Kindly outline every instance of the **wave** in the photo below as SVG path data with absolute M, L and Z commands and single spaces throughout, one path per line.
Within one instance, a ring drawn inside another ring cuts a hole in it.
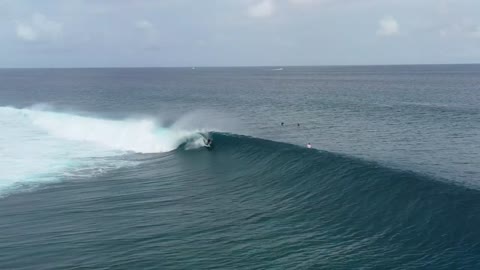
M 350 268 L 360 268 L 372 264 L 388 270 L 393 265 L 411 269 L 433 264 L 441 269 L 470 264 L 477 261 L 480 237 L 478 230 L 480 201 L 478 192 L 451 185 L 411 172 L 391 169 L 376 163 L 328 152 L 272 141 L 232 134 L 212 133 L 216 145 L 213 151 L 198 150 L 187 151 L 182 147 L 165 154 L 129 155 L 130 159 L 142 163 L 134 167 L 123 167 L 100 175 L 91 182 L 65 183 L 49 192 L 40 192 L 4 201 L 5 216 L 15 221 L 8 224 L 31 224 L 31 213 L 40 213 L 48 222 L 42 225 L 43 230 L 54 234 L 32 235 L 31 245 L 39 246 L 52 237 L 62 237 L 61 245 L 54 245 L 54 249 L 63 250 L 66 244 L 78 242 L 78 235 L 94 244 L 104 239 L 105 232 L 93 233 L 90 227 L 92 219 L 107 213 L 108 217 L 102 220 L 104 228 L 116 228 L 106 236 L 134 232 L 123 237 L 140 247 L 128 261 L 135 262 L 164 242 L 180 251 L 179 258 L 192 258 L 191 246 L 200 247 L 194 257 L 206 258 L 208 269 L 218 262 L 219 268 L 233 268 L 231 258 L 259 258 L 239 268 L 251 269 L 267 261 L 268 265 L 260 268 L 279 267 L 296 268 L 308 261 L 311 268 L 321 268 L 328 263 L 333 267 L 345 265 L 345 257 Z M 14 226 L 4 226 L 7 234 L 13 235 L 20 230 Z M 318 259 L 327 257 L 337 259 L 319 264 Z M 212 260 L 207 254 L 220 254 L 219 260 Z M 69 230 L 65 231 L 65 220 L 69 221 Z M 178 235 L 179 241 L 171 240 L 172 235 Z M 97 253 L 102 252 L 105 246 L 95 245 L 100 247 Z M 13 254 L 11 262 L 21 255 Z M 21 256 L 28 256 L 30 251 L 24 251 Z
M 273 244 L 270 249 L 288 254 L 293 245 L 302 255 L 313 246 L 322 248 L 312 250 L 322 255 L 325 249 L 331 254 L 342 254 L 342 258 L 351 256 L 364 259 L 366 264 L 374 263 L 384 269 L 396 264 L 397 257 L 387 254 L 406 254 L 404 259 L 411 264 L 404 268 L 414 268 L 435 261 L 440 265 L 446 265 L 453 260 L 477 257 L 480 235 L 478 231 L 480 199 L 479 191 L 448 183 L 442 179 L 434 178 L 404 169 L 392 169 L 378 163 L 329 152 L 250 137 L 216 133 L 212 135 L 217 148 L 213 151 L 177 151 L 188 164 L 204 164 L 187 173 L 190 177 L 194 176 L 196 189 L 206 188 L 208 192 L 198 192 L 199 201 L 206 204 L 204 197 L 215 197 L 211 212 L 225 212 L 226 220 L 234 224 L 231 231 L 244 230 L 238 234 L 243 243 L 252 243 L 252 249 L 257 245 L 257 238 Z M 316 261 L 320 255 L 312 255 L 309 260 Z M 425 261 L 425 253 L 433 255 Z M 212 234 L 216 234 L 215 228 L 209 228 Z M 289 261 L 282 261 L 283 266 Z
M 336 153 L 315 149 L 311 149 L 301 146 L 241 135 L 221 133 L 212 133 L 215 144 L 215 155 L 223 157 L 218 159 L 220 167 L 234 167 L 244 163 L 243 173 L 258 173 L 263 172 L 266 178 L 274 178 L 272 182 L 291 177 L 297 178 L 297 184 L 316 178 L 322 179 L 322 188 L 330 181 L 347 185 L 354 186 L 359 190 L 380 184 L 384 188 L 389 185 L 393 187 L 400 184 L 406 187 L 410 185 L 429 185 L 454 186 L 462 189 L 471 187 L 459 186 L 447 179 L 437 178 L 407 169 L 401 169 L 388 167 L 376 162 Z M 268 175 L 277 175 L 277 178 Z
M 458 247 L 451 253 L 454 259 L 468 253 L 471 247 L 478 247 L 479 235 L 469 233 L 480 221 L 478 214 L 480 203 L 478 191 L 447 183 L 440 179 L 430 177 L 406 170 L 393 169 L 377 163 L 325 151 L 235 134 L 213 132 L 214 150 L 199 149 L 191 151 L 189 146 L 197 140 L 195 136 L 180 137 L 178 148 L 167 153 L 133 154 L 123 155 L 125 145 L 112 149 L 112 144 L 103 143 L 103 137 L 94 136 L 85 141 L 71 131 L 63 132 L 58 126 L 63 118 L 94 128 L 109 126 L 121 132 L 120 122 L 137 127 L 144 127 L 134 120 L 114 121 L 71 115 L 46 114 L 33 110 L 0 108 L 1 124 L 6 127 L 6 136 L 0 137 L 1 155 L 0 196 L 21 190 L 49 186 L 42 184 L 47 181 L 69 180 L 78 176 L 80 180 L 95 179 L 95 184 L 81 183 L 87 190 L 100 184 L 109 189 L 118 186 L 132 198 L 121 202 L 113 200 L 112 209 L 128 209 L 127 204 L 160 199 L 164 195 L 174 197 L 172 203 L 179 204 L 195 213 L 219 213 L 226 214 L 212 220 L 222 220 L 238 225 L 246 231 L 257 229 L 256 233 L 285 235 L 285 228 L 290 228 L 289 234 L 299 238 L 298 244 L 314 241 L 338 243 L 330 247 L 339 251 L 346 250 L 376 260 L 381 260 L 374 255 L 385 248 L 384 243 L 396 242 L 391 254 L 414 250 L 434 249 L 441 246 Z M 75 185 L 66 182 L 62 190 L 76 194 Z M 96 210 L 97 205 L 87 198 L 85 206 Z M 276 244 L 288 248 L 291 243 L 283 243 Z M 204 230 L 216 233 L 215 227 Z M 96 196 L 112 196 L 99 192 Z M 458 234 L 469 237 L 457 239 Z M 419 236 L 426 236 L 420 241 L 416 241 Z M 15 166 L 18 160 L 22 166 Z
M 66 113 L 29 108 L 21 109 L 10 107 L 0 107 L 0 124 L 2 128 L 2 136 L 0 136 L 0 189 L 7 189 L 13 185 L 22 185 L 57 180 L 66 174 L 70 175 L 78 170 L 85 174 L 85 168 L 91 168 L 92 174 L 104 168 L 108 168 L 121 166 L 130 162 L 118 160 L 112 161 L 110 157 L 121 156 L 127 153 L 160 153 L 174 150 L 180 145 L 188 142 L 188 149 L 202 147 L 203 140 L 200 134 L 201 130 L 191 130 L 161 126 L 153 119 L 139 119 L 111 120 Z
M 298 211 L 304 212 L 314 208 L 324 214 L 323 218 L 334 218 L 332 214 L 344 216 L 340 221 L 347 227 L 354 223 L 367 227 L 372 220 L 376 220 L 380 223 L 392 223 L 392 220 L 386 220 L 386 216 L 390 216 L 400 222 L 407 222 L 409 218 L 435 214 L 435 219 L 425 221 L 424 227 L 430 226 L 432 230 L 440 230 L 447 219 L 436 213 L 455 213 L 455 205 L 450 204 L 451 200 L 464 201 L 471 204 L 473 199 L 476 205 L 480 205 L 478 189 L 458 185 L 446 179 L 435 178 L 405 169 L 394 169 L 375 162 L 315 149 L 256 138 L 228 134 L 214 133 L 215 150 L 210 154 L 215 161 L 214 166 L 218 168 L 224 168 L 221 175 L 222 181 L 234 181 L 238 189 L 231 192 L 238 192 L 242 189 L 249 189 L 248 194 L 256 194 L 261 197 L 267 196 L 276 203 L 275 207 L 280 209 L 287 204 L 289 208 L 298 206 Z M 197 160 L 194 153 L 188 153 L 187 157 Z M 320 206 L 331 211 L 325 213 Z M 385 215 L 385 211 L 391 211 L 389 215 Z
M 185 153 L 190 159 L 202 151 L 184 151 L 198 148 L 203 146 L 202 130 L 188 130 L 184 124 L 167 127 L 159 125 L 154 119 L 139 119 L 111 120 L 66 113 L 33 109 L 20 109 L 9 107 L 0 107 L 0 123 L 3 128 L 0 143 L 1 152 L 0 161 L 0 191 L 20 185 L 40 183 L 78 176 L 88 176 L 114 168 L 142 164 L 138 159 L 132 159 L 129 153 L 152 154 L 168 152 L 178 149 L 174 155 Z M 395 170 L 371 162 L 289 144 L 232 134 L 220 133 L 212 133 L 215 147 L 211 155 L 222 158 L 217 160 L 215 166 L 234 169 L 239 179 L 253 175 L 272 180 L 271 185 L 278 185 L 285 179 L 295 179 L 297 185 L 305 184 L 311 185 L 312 178 L 322 179 L 322 188 L 341 184 L 360 190 L 376 185 L 384 186 L 402 183 L 433 182 L 428 177 L 410 172 Z

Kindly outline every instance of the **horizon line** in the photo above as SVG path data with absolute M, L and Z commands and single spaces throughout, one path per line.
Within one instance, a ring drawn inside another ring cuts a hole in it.
M 89 66 L 67 67 L 0 67 L 0 69 L 120 69 L 139 68 L 137 69 L 146 68 L 144 69 L 153 68 L 177 68 L 181 69 L 186 68 L 192 69 L 201 68 L 270 68 L 274 67 L 279 68 L 294 67 L 292 68 L 303 67 L 371 67 L 394 66 L 436 66 L 459 65 L 480 65 L 480 61 L 479 63 L 440 63 L 434 64 L 430 63 L 402 64 L 353 64 L 349 65 L 345 64 L 317 65 L 250 65 L 214 66 L 216 65 L 208 66 L 194 66 L 196 65 L 188 66 L 97 66 Z

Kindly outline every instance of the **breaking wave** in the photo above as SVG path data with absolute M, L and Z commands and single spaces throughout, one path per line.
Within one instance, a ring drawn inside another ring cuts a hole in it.
M 66 113 L 36 109 L 21 109 L 10 107 L 0 107 L 0 124 L 2 128 L 2 136 L 0 136 L 0 189 L 8 188 L 14 185 L 22 185 L 55 180 L 61 175 L 72 175 L 72 172 L 79 171 L 85 172 L 85 168 L 91 168 L 91 173 L 97 172 L 103 168 L 117 167 L 129 162 L 119 160 L 124 153 L 159 153 L 171 151 L 187 143 L 185 147 L 189 149 L 202 146 L 203 141 L 199 130 L 190 131 L 185 129 L 171 128 L 161 126 L 153 119 L 137 119 L 111 120 Z

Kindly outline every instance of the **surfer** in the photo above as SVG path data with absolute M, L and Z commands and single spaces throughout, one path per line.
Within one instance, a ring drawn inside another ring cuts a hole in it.
M 308 141 L 307 146 L 307 148 L 311 149 L 312 147 L 312 146 Z
M 212 147 L 213 140 L 209 137 L 208 133 L 206 134 L 201 133 L 199 134 L 203 137 L 204 147 L 208 148 Z
M 212 140 L 209 138 L 205 140 L 204 141 L 206 147 L 210 147 L 212 143 Z

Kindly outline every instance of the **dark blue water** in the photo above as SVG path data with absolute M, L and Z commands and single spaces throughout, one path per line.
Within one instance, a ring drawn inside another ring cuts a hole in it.
M 439 66 L 315 67 L 294 67 L 276 71 L 271 68 L 123 69 L 5 69 L 0 71 L 0 269 L 478 269 L 480 265 L 480 85 L 480 65 L 446 65 Z M 201 133 L 213 137 L 214 147 L 210 152 L 203 147 Z M 314 149 L 304 148 L 309 141 Z

